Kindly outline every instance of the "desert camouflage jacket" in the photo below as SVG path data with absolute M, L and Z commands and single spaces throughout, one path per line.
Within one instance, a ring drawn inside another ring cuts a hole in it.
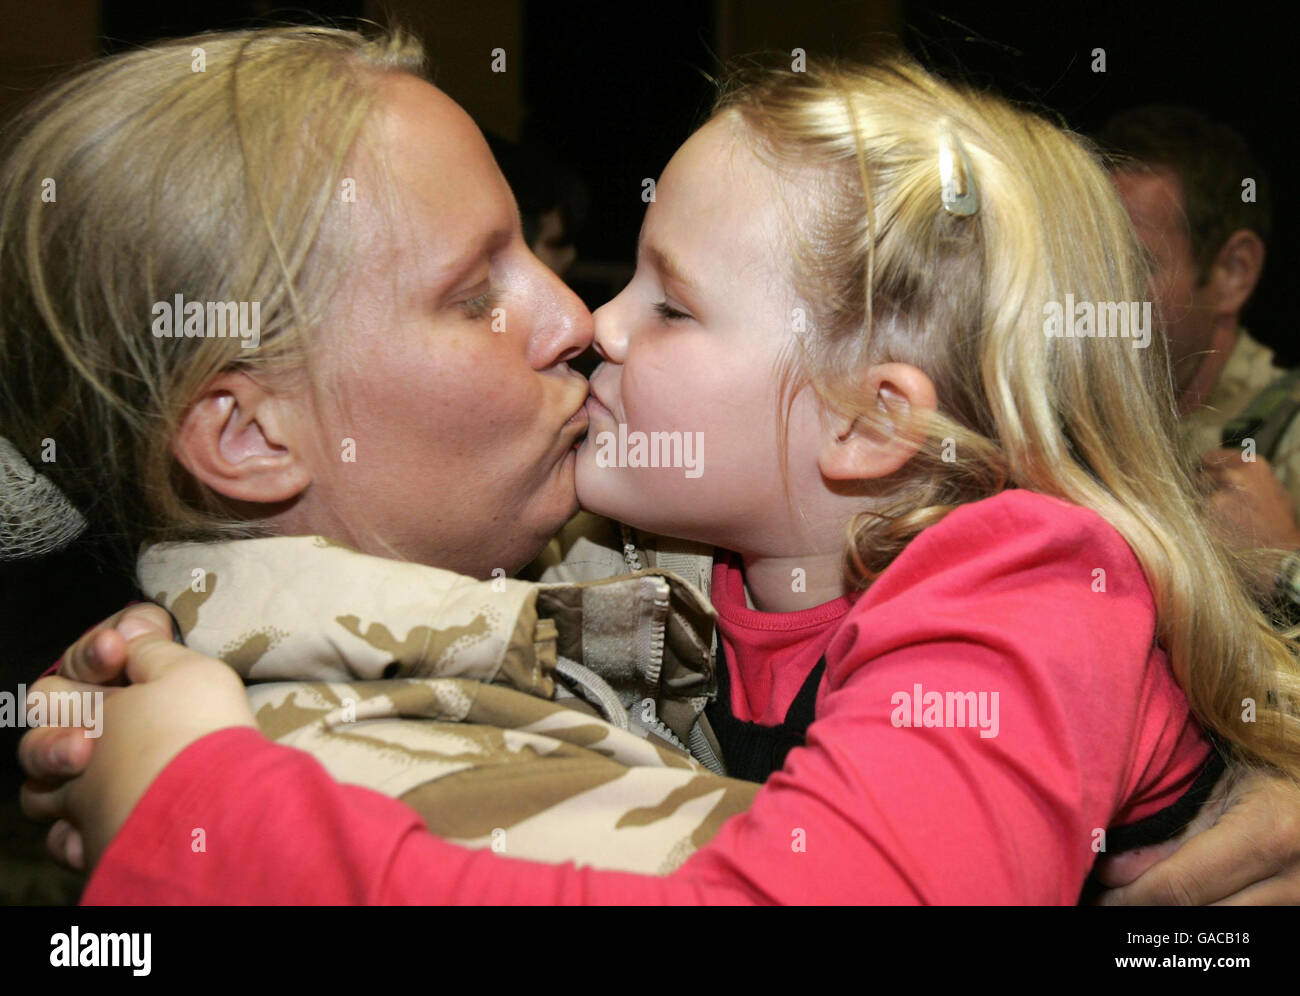
M 533 569 L 540 582 L 500 578 L 485 582 L 430 567 L 367 556 L 320 537 L 281 537 L 212 544 L 159 544 L 144 550 L 138 566 L 142 590 L 173 612 L 187 645 L 224 660 L 245 678 L 257 723 L 269 738 L 312 754 L 336 780 L 367 787 L 404 801 L 418 811 L 433 832 L 456 843 L 538 860 L 659 874 L 670 872 L 751 802 L 758 785 L 724 777 L 702 711 L 714 689 L 712 656 L 714 613 L 706 595 L 654 561 L 665 558 L 707 585 L 708 554 L 683 548 L 657 558 L 653 550 L 623 551 L 609 541 L 610 524 L 586 516 L 562 534 Z M 624 555 L 642 570 L 625 574 Z

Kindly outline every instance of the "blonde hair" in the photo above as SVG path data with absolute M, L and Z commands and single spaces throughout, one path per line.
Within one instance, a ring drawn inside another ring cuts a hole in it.
M 0 174 L 0 277 L 0 432 L 65 492 L 101 535 L 115 535 L 127 557 L 142 540 L 227 538 L 261 532 L 256 523 L 242 521 L 185 474 L 171 453 L 180 418 L 205 384 L 225 369 L 240 368 L 255 376 L 291 375 L 306 368 L 308 338 L 341 281 L 347 225 L 329 220 L 328 207 L 341 199 L 342 171 L 385 73 L 424 74 L 424 55 L 417 42 L 398 32 L 373 37 L 328 28 L 298 27 L 201 35 L 98 60 L 44 93 L 14 122 Z M 260 343 L 248 349 L 238 337 L 159 338 L 151 333 L 152 305 L 180 294 L 189 301 L 260 303 Z M 54 441 L 54 462 L 37 462 L 49 439 Z
M 1143 567 L 1157 610 L 1157 635 L 1197 718 L 1242 762 L 1265 763 L 1300 776 L 1300 682 L 1294 641 L 1277 631 L 1262 606 L 1267 582 L 1256 559 L 1236 556 L 1213 534 L 1177 436 L 1173 390 L 1163 337 L 1157 328 L 1148 348 L 1134 348 L 1133 339 L 1045 336 L 1045 304 L 1064 301 L 1135 302 L 1149 300 L 1147 267 L 1128 216 L 1088 142 L 996 97 L 941 81 L 902 56 L 888 55 L 866 66 L 829 62 L 805 70 L 741 69 L 725 85 L 714 114 L 739 116 L 755 153 L 812 196 L 812 211 L 791 211 L 795 287 L 811 318 L 807 333 L 796 335 L 784 369 L 782 398 L 810 384 L 831 407 L 885 427 L 874 406 L 856 397 L 847 374 L 876 362 L 907 362 L 926 372 L 935 384 L 940 410 L 915 429 L 921 448 L 894 480 L 887 501 L 850 522 L 846 569 L 859 585 L 867 586 L 917 534 L 958 506 L 1015 486 L 1051 495 L 1098 512 L 1124 537 Z M 967 151 L 980 207 L 967 217 L 942 207 L 939 146 L 945 132 Z M 1242 722 L 1243 699 L 1256 702 L 1256 722 Z

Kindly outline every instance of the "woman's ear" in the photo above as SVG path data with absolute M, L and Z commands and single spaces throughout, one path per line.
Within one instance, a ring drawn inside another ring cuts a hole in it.
M 874 405 L 886 430 L 876 429 L 859 416 L 832 414 L 827 418 L 827 429 L 817 463 L 822 475 L 829 480 L 845 481 L 883 478 L 899 470 L 920 447 L 921 441 L 915 434 L 907 432 L 909 421 L 914 415 L 936 408 L 937 402 L 933 383 L 925 372 L 910 364 L 891 362 L 868 367 L 859 384 L 859 395 Z
M 313 479 L 300 440 L 293 437 L 297 422 L 292 401 L 265 388 L 246 374 L 231 371 L 214 378 L 184 414 L 173 450 L 178 460 L 194 478 L 213 491 L 235 501 L 272 504 L 293 500 L 306 489 Z

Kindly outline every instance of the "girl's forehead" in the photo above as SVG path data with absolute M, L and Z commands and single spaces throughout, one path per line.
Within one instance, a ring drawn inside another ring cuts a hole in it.
M 745 135 L 730 122 L 714 120 L 692 135 L 664 170 L 642 228 L 641 249 L 651 262 L 668 256 L 677 263 L 676 269 L 693 275 L 695 283 L 715 294 L 734 293 L 753 300 L 774 293 L 786 294 L 790 280 L 786 231 L 791 223 L 791 203 L 779 175 L 756 156 Z
M 739 211 L 748 211 L 761 208 L 782 194 L 780 176 L 758 158 L 743 128 L 728 117 L 720 117 L 712 120 L 692 135 L 671 159 L 660 180 L 659 187 L 675 207 L 691 211 L 730 206 Z

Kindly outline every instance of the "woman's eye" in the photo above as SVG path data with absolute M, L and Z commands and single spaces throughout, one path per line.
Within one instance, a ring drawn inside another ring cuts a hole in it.
M 462 302 L 460 306 L 464 314 L 472 320 L 484 318 L 491 314 L 499 302 L 499 291 L 493 288 L 480 295 Z
M 654 309 L 663 320 L 671 322 L 689 319 L 691 316 L 675 309 L 668 305 L 666 301 L 662 301 L 654 304 Z

